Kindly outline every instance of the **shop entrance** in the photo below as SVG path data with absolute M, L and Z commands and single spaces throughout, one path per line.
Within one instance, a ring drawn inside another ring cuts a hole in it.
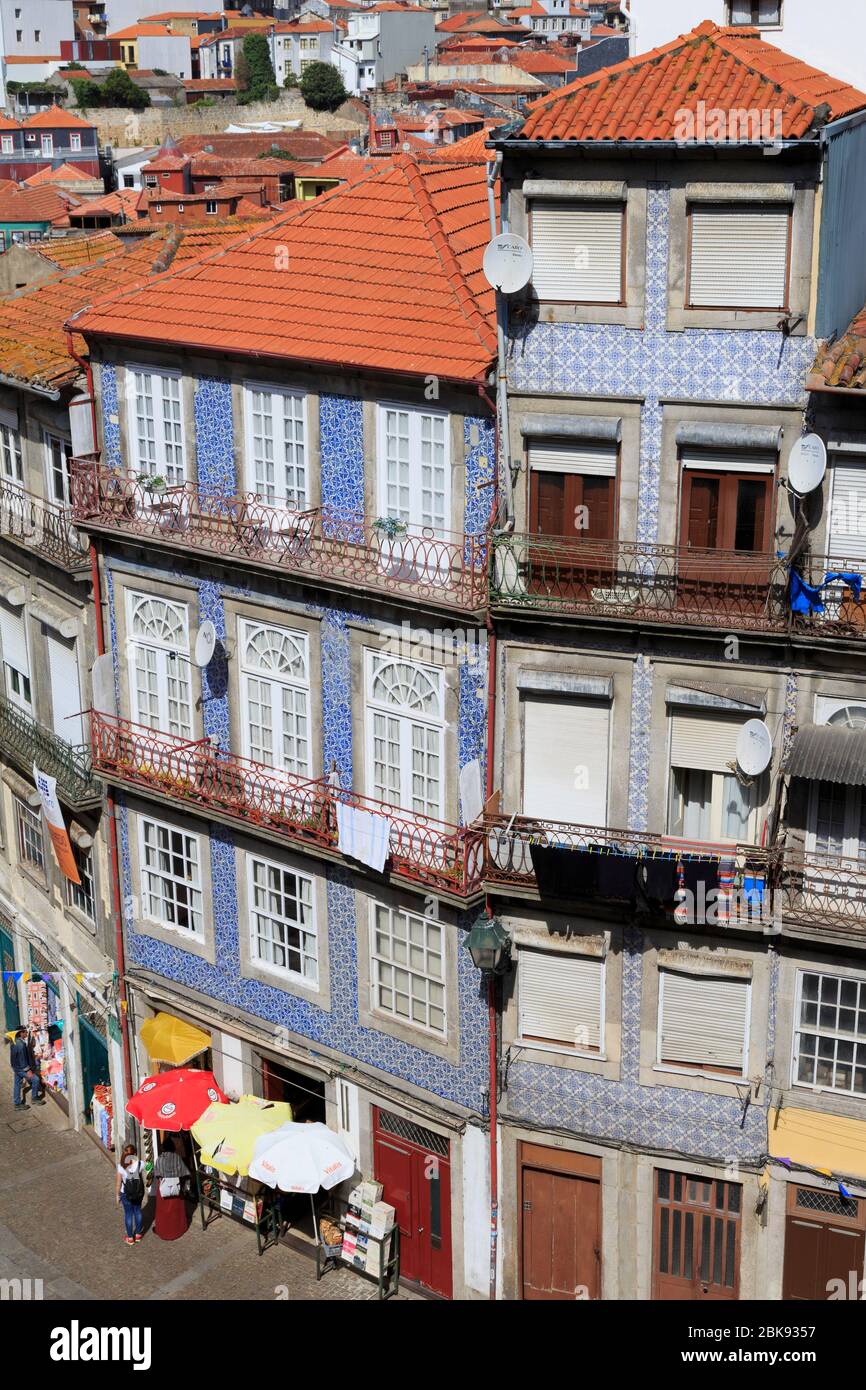
M 866 1200 L 849 1197 L 844 1198 L 836 1192 L 789 1184 L 788 1188 L 782 1300 L 826 1301 L 832 1292 L 847 1299 L 861 1299 L 860 1282 L 863 1278 L 864 1252 L 864 1228 L 866 1224 Z M 832 1281 L 842 1281 L 837 1287 Z
M 21 1026 L 21 1017 L 18 998 L 18 986 L 17 981 L 4 975 L 3 984 L 3 992 L 5 1031 L 15 1030 Z M 2 958 L 2 971 L 7 972 L 15 970 L 14 948 L 11 936 L 4 930 L 0 928 L 0 958 Z
M 450 1299 L 452 1292 L 452 1263 L 450 1189 L 450 1144 L 446 1138 L 390 1112 L 373 1107 L 373 1125 L 375 1177 L 384 1187 L 384 1201 L 394 1206 L 400 1230 L 400 1275 Z
M 522 1297 L 526 1300 L 573 1300 L 577 1298 L 598 1299 L 601 1295 L 601 1160 L 597 1157 L 555 1150 L 522 1142 L 520 1149 Z
M 79 1029 L 84 1112 L 88 1123 L 93 1123 L 93 1099 L 97 1087 L 108 1086 L 110 1081 L 109 1056 L 107 1041 L 105 1037 L 85 1014 L 85 1006 L 79 993 L 77 997 L 77 1013 Z
M 324 1082 L 311 1078 L 305 1074 L 285 1067 L 262 1057 L 261 1062 L 264 1099 L 289 1103 L 292 1108 L 293 1119 L 298 1122 L 316 1122 L 327 1123 Z
M 742 1188 L 740 1184 L 664 1170 L 655 1170 L 653 1298 L 660 1300 L 717 1300 L 738 1298 L 742 1200 Z

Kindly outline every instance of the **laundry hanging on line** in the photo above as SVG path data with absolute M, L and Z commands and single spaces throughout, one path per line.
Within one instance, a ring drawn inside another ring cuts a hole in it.
M 842 582 L 849 588 L 855 602 L 859 602 L 864 577 L 858 573 L 827 572 L 819 585 L 808 584 L 797 572 L 792 570 L 790 574 L 790 605 L 792 612 L 805 614 L 822 613 L 826 610 L 820 591 L 832 583 Z
M 338 800 L 336 806 L 339 846 L 342 853 L 355 859 L 378 872 L 382 872 L 390 852 L 391 821 L 385 816 L 374 814 Z

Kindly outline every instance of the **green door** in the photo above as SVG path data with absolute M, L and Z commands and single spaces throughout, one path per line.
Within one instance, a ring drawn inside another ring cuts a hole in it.
M 21 1020 L 18 996 L 18 984 L 16 980 L 3 977 L 3 994 L 5 1025 L 5 1031 L 14 1030 L 21 1026 Z M 6 931 L 0 928 L 0 957 L 2 957 L 2 971 L 15 971 L 14 949 L 12 939 Z
M 78 995 L 78 1014 L 84 1109 L 89 1121 L 94 1087 L 98 1084 L 107 1084 L 110 1080 L 108 1048 L 105 1040 L 83 1014 L 80 995 Z

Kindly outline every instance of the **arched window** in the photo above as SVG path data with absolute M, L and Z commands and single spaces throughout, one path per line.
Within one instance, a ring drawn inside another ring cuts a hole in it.
M 443 774 L 444 733 L 442 672 L 432 667 L 368 652 L 367 686 L 368 763 L 372 795 L 407 810 L 437 818 L 442 818 L 444 801 Z
M 852 729 L 866 729 L 866 706 L 852 703 L 834 712 L 827 720 L 827 724 L 840 725 Z
M 241 625 L 241 682 L 244 742 L 246 756 L 284 772 L 305 776 L 311 775 L 311 745 L 309 703 L 309 640 L 306 634 L 274 626 L 243 621 Z
M 151 595 L 130 592 L 127 596 L 130 686 L 132 717 L 135 722 L 185 738 L 191 737 L 192 724 L 189 652 L 188 613 L 185 605 Z

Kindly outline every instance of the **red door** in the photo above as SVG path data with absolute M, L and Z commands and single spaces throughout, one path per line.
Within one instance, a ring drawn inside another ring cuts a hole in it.
M 615 531 L 615 478 L 608 476 L 554 473 L 533 469 L 530 476 L 530 529 L 532 533 L 530 587 L 532 592 L 555 598 L 589 598 L 593 587 L 612 584 L 613 542 Z
M 526 1301 L 598 1299 L 601 1295 L 601 1161 L 596 1158 L 524 1144 L 521 1148 L 521 1238 L 522 1296 Z
M 782 1300 L 826 1301 L 831 1297 L 859 1300 L 864 1260 L 864 1225 L 866 1221 L 866 1202 L 857 1198 L 843 1198 L 836 1193 L 823 1190 L 792 1186 L 788 1187 L 783 1289 Z
M 400 1233 L 400 1263 L 402 1276 L 446 1297 L 452 1295 L 452 1265 L 449 1142 L 441 1136 L 390 1112 L 373 1108 L 375 1177 L 384 1186 L 383 1199 L 395 1207 Z
M 653 1298 L 661 1300 L 711 1300 L 734 1299 L 738 1297 L 742 1188 L 739 1184 L 663 1170 L 655 1170 L 655 1185 Z
M 683 472 L 678 578 L 678 602 L 681 607 L 723 612 L 725 603 L 739 610 L 760 612 L 765 602 L 771 573 L 772 477 L 767 475 L 704 472 L 687 468 Z

